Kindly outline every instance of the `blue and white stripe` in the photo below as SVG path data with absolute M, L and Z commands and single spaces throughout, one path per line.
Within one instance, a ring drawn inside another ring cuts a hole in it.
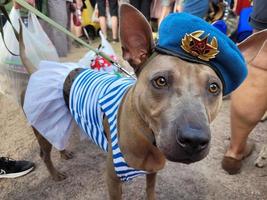
M 75 80 L 71 88 L 70 95 L 70 102 L 69 102 L 71 114 L 77 123 L 83 130 L 88 137 L 92 140 L 101 148 L 105 151 L 108 151 L 108 142 L 104 132 L 103 121 L 104 113 L 108 120 L 110 128 L 112 148 L 114 167 L 118 177 L 123 181 L 127 181 L 132 179 L 137 176 L 146 174 L 147 172 L 135 169 L 128 166 L 124 159 L 118 144 L 117 125 L 117 116 L 120 103 L 125 93 L 135 82 L 132 78 L 121 78 L 116 75 L 97 72 L 87 69 L 82 72 Z

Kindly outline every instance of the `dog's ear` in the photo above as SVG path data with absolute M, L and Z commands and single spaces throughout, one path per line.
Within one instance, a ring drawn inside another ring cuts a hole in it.
M 266 47 L 267 33 L 267 29 L 264 30 L 259 32 L 257 32 L 255 33 L 239 44 L 238 45 L 238 46 L 242 53 L 247 63 L 249 63 L 255 59 L 256 59 L 257 55 L 261 53 L 261 51 L 266 51 L 267 45 Z M 266 55 L 262 58 L 267 59 Z M 263 47 L 266 46 L 265 48 Z M 267 63 L 266 61 L 265 63 Z
M 263 43 L 261 48 L 257 55 L 256 56 L 252 61 L 252 63 L 251 61 L 252 65 L 256 66 L 265 70 L 267 70 L 267 38 L 264 43 Z
M 123 58 L 128 61 L 133 68 L 137 75 L 141 71 L 141 67 L 151 54 L 154 47 L 154 43 L 152 35 L 152 30 L 149 24 L 144 16 L 136 9 L 132 6 L 128 4 L 122 4 L 120 8 L 120 36 L 122 47 Z

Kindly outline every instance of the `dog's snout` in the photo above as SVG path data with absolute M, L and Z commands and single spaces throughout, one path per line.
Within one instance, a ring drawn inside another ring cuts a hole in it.
M 180 130 L 177 136 L 177 141 L 179 145 L 183 148 L 189 153 L 195 153 L 200 151 L 208 147 L 210 141 L 210 137 L 209 130 L 201 129 L 196 129 L 188 127 L 186 129 L 182 130 Z

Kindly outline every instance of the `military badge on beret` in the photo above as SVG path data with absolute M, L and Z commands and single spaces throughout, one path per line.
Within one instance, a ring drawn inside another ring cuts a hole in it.
M 218 75 L 222 81 L 224 86 L 222 94 L 227 95 L 239 86 L 245 78 L 247 74 L 247 70 L 245 61 L 237 46 L 224 34 L 216 28 L 200 18 L 186 13 L 172 13 L 165 18 L 160 25 L 159 30 L 159 39 L 156 47 L 156 51 L 169 55 L 178 57 L 189 62 L 204 64 L 211 67 Z
M 210 43 L 209 44 L 208 39 L 209 35 L 204 36 L 201 40 L 201 36 L 203 35 L 204 31 L 196 31 L 189 34 L 186 34 L 182 40 L 182 43 L 181 48 L 192 55 L 199 58 L 200 59 L 206 61 L 208 61 L 213 58 L 219 53 L 218 49 L 218 45 L 216 37 L 213 37 Z

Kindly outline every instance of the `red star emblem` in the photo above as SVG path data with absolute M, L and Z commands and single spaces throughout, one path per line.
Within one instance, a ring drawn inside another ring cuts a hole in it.
M 200 38 L 202 34 L 203 36 L 204 31 L 196 31 L 190 34 L 186 34 L 182 40 L 182 43 L 181 48 L 188 53 L 189 53 L 194 56 L 197 57 L 202 60 L 208 61 L 213 58 L 219 53 L 218 49 L 218 45 L 217 40 L 214 36 L 209 44 L 208 39 L 209 35 L 207 35 L 202 39 Z
M 208 43 L 208 39 L 206 36 L 204 39 L 200 40 L 198 38 L 194 38 L 193 36 L 191 43 L 192 41 L 192 47 L 190 42 L 190 44 L 192 53 L 197 54 L 194 56 L 202 55 L 207 53 L 212 49 L 213 49 Z

